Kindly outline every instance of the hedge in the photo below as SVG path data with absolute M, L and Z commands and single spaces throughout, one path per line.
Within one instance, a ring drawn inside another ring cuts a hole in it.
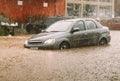
M 9 35 L 9 33 L 0 26 L 0 36 L 5 36 Z

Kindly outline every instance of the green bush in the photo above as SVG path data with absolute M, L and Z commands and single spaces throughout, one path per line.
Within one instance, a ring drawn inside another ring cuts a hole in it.
M 1 27 L 0 28 L 0 36 L 7 36 L 9 33 Z
M 4 13 L 0 13 L 0 36 L 7 36 L 9 34 L 6 30 L 1 27 L 1 22 L 5 22 L 10 23 L 10 21 L 13 19 L 11 19 L 6 16 L 5 15 Z
M 6 17 L 3 13 L 0 13 L 0 22 L 8 22 L 9 23 L 10 22 L 10 18 Z

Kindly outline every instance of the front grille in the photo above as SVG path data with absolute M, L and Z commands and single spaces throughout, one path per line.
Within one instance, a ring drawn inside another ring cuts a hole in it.
M 43 44 L 43 42 L 28 42 L 29 45 L 38 45 Z

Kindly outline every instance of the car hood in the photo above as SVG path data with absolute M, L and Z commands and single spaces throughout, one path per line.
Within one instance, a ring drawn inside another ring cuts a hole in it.
M 45 40 L 55 38 L 61 37 L 59 36 L 64 35 L 65 32 L 44 32 L 46 33 L 41 33 L 34 36 L 29 39 L 29 40 L 34 41 L 41 40 Z

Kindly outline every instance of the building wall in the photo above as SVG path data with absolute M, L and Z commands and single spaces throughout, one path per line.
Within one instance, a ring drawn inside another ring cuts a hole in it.
M 81 6 L 78 8 L 76 8 L 77 6 L 73 9 L 78 10 L 79 10 L 78 16 L 79 15 L 80 17 L 84 17 L 84 5 L 96 5 L 92 7 L 96 9 L 96 11 L 95 16 L 91 16 L 94 17 L 101 17 L 100 14 L 100 6 L 110 6 L 111 8 L 111 15 L 112 13 L 111 17 L 115 16 L 114 15 L 114 0 L 111 0 L 111 2 L 101 2 L 102 0 L 57 0 L 56 4 L 54 1 L 55 0 L 21 0 L 23 1 L 23 5 L 21 6 L 18 5 L 18 0 L 0 0 L 0 13 L 4 13 L 5 15 L 14 19 L 19 19 L 23 22 L 27 16 L 43 15 L 50 16 L 55 16 L 53 15 L 61 16 L 65 16 L 63 15 L 70 16 L 68 15 L 67 6 L 68 8 L 67 4 L 71 3 L 73 4 L 78 4 L 78 6 Z M 43 7 L 43 3 L 45 2 L 48 3 L 48 7 Z M 117 7 L 117 10 L 115 7 L 117 13 L 118 12 L 120 11 Z M 76 14 L 76 10 L 75 13 L 74 11 L 70 11 L 74 14 Z M 119 0 L 115 0 L 116 2 L 117 4 L 120 0 Z M 107 0 L 106 0 L 106 1 L 109 1 Z M 72 5 L 74 6 L 76 5 Z M 103 0 L 104 1 L 105 1 L 105 0 Z
M 4 13 L 5 15 L 14 19 L 21 19 L 19 20 L 24 21 L 27 16 L 43 15 L 49 16 L 60 15 L 60 16 L 65 14 L 65 5 L 64 7 L 65 3 L 65 0 L 58 0 L 55 4 L 54 0 L 45 0 L 47 1 L 43 0 L 21 0 L 23 1 L 23 5 L 18 5 L 18 0 L 0 0 L 0 13 Z M 44 2 L 48 3 L 48 7 L 44 7 L 43 4 Z

